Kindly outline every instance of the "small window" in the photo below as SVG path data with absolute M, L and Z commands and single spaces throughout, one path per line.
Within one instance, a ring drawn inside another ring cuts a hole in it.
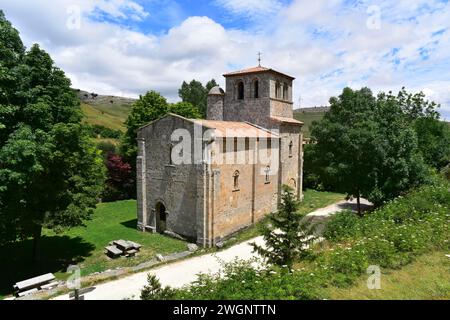
M 243 100 L 244 98 L 244 84 L 242 81 L 238 83 L 238 98 L 239 100 Z
M 283 98 L 284 100 L 288 100 L 288 86 L 285 82 L 283 85 Z
M 293 143 L 294 142 L 290 141 L 289 146 L 289 157 L 292 157 L 293 155 Z
M 259 98 L 259 81 L 257 80 L 255 80 L 254 85 L 254 98 Z
M 239 175 L 240 175 L 239 171 L 236 170 L 233 175 L 234 190 L 239 190 Z
M 267 166 L 265 169 L 265 184 L 271 183 L 270 182 L 270 166 Z
M 224 137 L 221 141 L 222 141 L 222 153 L 226 154 L 225 153 L 227 152 L 226 147 L 227 147 L 226 140 Z
M 281 96 L 281 86 L 279 82 L 276 82 L 275 89 L 275 98 L 279 99 Z

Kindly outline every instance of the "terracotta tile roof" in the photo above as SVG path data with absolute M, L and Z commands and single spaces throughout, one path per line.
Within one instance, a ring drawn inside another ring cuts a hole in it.
M 215 129 L 215 137 L 253 137 L 274 138 L 278 138 L 277 134 L 246 122 L 223 121 L 211 120 L 202 120 L 192 119 L 193 122 L 201 125 L 208 128 Z
M 276 73 L 294 80 L 295 78 L 286 74 L 282 73 L 272 69 L 260 66 L 256 66 L 258 67 L 254 67 L 237 71 L 227 73 L 223 75 L 225 77 L 239 75 L 249 74 L 254 73 L 271 72 Z
M 272 119 L 278 122 L 288 123 L 295 124 L 304 124 L 304 123 L 293 118 L 284 117 L 272 116 L 271 115 L 271 119 Z

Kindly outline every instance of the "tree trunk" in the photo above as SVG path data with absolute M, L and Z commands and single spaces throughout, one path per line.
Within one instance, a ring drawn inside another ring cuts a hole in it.
M 358 215 L 361 216 L 362 216 L 361 207 L 360 199 L 360 195 L 358 192 L 357 199 L 357 205 Z
M 43 226 L 38 226 L 40 227 L 37 227 L 35 232 L 33 236 L 33 245 L 32 258 L 33 262 L 35 262 L 39 260 L 39 246 L 41 237 L 42 227 Z

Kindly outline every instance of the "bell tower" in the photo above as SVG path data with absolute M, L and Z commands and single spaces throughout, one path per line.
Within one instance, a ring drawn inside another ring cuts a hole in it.
M 260 66 L 257 67 L 224 74 L 226 81 L 226 89 L 223 110 L 223 120 L 230 121 L 247 121 L 268 128 L 274 126 L 271 117 L 293 117 L 292 86 L 294 78 L 274 70 Z

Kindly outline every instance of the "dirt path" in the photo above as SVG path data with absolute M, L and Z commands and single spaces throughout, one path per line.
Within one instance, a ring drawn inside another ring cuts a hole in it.
M 157 276 L 163 286 L 180 287 L 195 280 L 198 273 L 213 273 L 219 271 L 223 262 L 230 262 L 237 258 L 247 260 L 256 257 L 249 243 L 255 242 L 260 245 L 264 243 L 262 237 L 257 237 L 233 246 L 227 249 L 211 254 L 207 254 L 172 263 L 153 269 L 135 274 L 116 280 L 96 285 L 94 290 L 84 295 L 85 300 L 104 300 L 139 299 L 140 291 L 147 282 L 147 274 L 153 274 Z M 317 210 L 307 215 L 315 219 L 324 219 L 337 212 L 347 209 L 354 209 L 356 203 L 348 201 L 343 201 Z M 64 300 L 69 299 L 68 295 L 63 295 L 55 298 L 57 300 Z M 363 201 L 365 206 L 369 205 L 368 201 Z

